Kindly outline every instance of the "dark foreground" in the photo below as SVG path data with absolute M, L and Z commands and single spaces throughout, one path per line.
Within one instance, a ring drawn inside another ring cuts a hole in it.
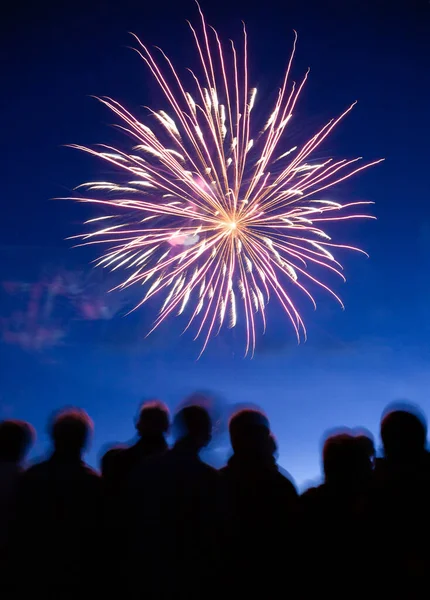
M 136 426 L 140 438 L 135 445 L 111 448 L 102 458 L 101 476 L 81 460 L 93 426 L 86 412 L 78 409 L 61 411 L 51 422 L 52 454 L 45 461 L 24 470 L 22 464 L 35 436 L 31 425 L 18 421 L 0 422 L 0 522 L 1 598 L 87 599 L 248 598 L 356 598 L 420 598 L 428 595 L 430 568 L 430 459 L 426 449 L 427 426 L 423 416 L 410 410 L 388 410 L 380 423 L 384 457 L 376 459 L 371 436 L 349 431 L 329 436 L 323 447 L 324 483 L 299 496 L 292 481 L 278 469 L 274 456 L 277 449 L 267 418 L 258 411 L 240 411 L 228 423 L 233 454 L 225 467 L 217 471 L 200 460 L 199 453 L 211 440 L 212 422 L 204 406 L 189 405 L 179 411 L 171 425 L 168 410 L 159 402 L 144 403 Z M 169 449 L 165 437 L 172 425 L 176 443 Z

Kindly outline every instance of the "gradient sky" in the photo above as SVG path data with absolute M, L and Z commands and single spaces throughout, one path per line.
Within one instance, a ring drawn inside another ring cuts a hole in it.
M 188 394 L 201 389 L 212 391 L 223 403 L 256 404 L 267 412 L 279 443 L 279 460 L 300 485 L 319 476 L 320 439 L 326 429 L 338 426 L 365 426 L 377 436 L 379 417 L 385 405 L 396 399 L 410 399 L 430 414 L 430 213 L 428 177 L 430 30 L 430 3 L 426 0 L 357 2 L 295 0 L 283 3 L 267 0 L 254 9 L 244 1 L 201 2 L 208 21 L 226 38 L 240 38 L 242 18 L 249 33 L 251 84 L 260 89 L 255 109 L 266 115 L 265 99 L 278 87 L 296 28 L 300 37 L 293 75 L 300 76 L 309 65 L 312 72 L 290 127 L 291 139 L 301 142 L 314 133 L 315 129 L 357 99 L 359 104 L 317 154 L 317 158 L 363 156 L 369 159 L 385 157 L 387 161 L 332 191 L 332 198 L 373 200 L 377 221 L 363 221 L 336 228 L 338 239 L 364 248 L 371 256 L 343 254 L 348 282 L 336 286 L 347 308 L 343 312 L 328 295 L 318 294 L 318 311 L 314 313 L 304 297 L 298 301 L 308 327 L 309 340 L 298 348 L 289 324 L 274 304 L 269 306 L 269 327 L 252 361 L 242 358 L 239 345 L 242 328 L 217 338 L 198 362 L 198 348 L 173 320 L 148 339 L 144 337 L 154 312 L 150 306 L 129 318 L 121 317 L 121 308 L 134 297 L 106 298 L 104 292 L 112 281 L 92 273 L 87 265 L 95 256 L 90 249 L 70 249 L 65 237 L 80 232 L 80 223 L 92 213 L 90 208 L 49 199 L 67 195 L 76 184 L 106 176 L 106 166 L 63 146 L 70 143 L 89 144 L 122 140 L 112 128 L 113 117 L 90 96 L 108 94 L 144 118 L 146 105 L 165 107 L 144 66 L 127 46 L 133 44 L 127 32 L 136 32 L 146 43 L 161 45 L 182 69 L 197 62 L 185 20 L 197 21 L 198 13 L 192 0 L 148 4 L 130 0 L 120 2 L 87 0 L 70 3 L 39 2 L 10 6 L 1 23 L 2 198 L 0 252 L 0 417 L 25 418 L 35 424 L 39 435 L 35 454 L 41 454 L 46 446 L 45 425 L 51 411 L 67 403 L 85 407 L 95 421 L 96 433 L 89 460 L 95 465 L 101 447 L 109 441 L 125 441 L 133 435 L 132 420 L 140 399 L 158 396 L 173 408 Z M 68 272 L 68 292 L 47 300 L 45 284 Z M 5 335 L 15 311 L 14 327 L 27 335 L 18 339 Z M 26 321 L 21 322 L 15 312 L 27 311 Z

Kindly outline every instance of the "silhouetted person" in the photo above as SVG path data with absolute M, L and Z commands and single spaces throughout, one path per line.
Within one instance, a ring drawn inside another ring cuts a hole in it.
M 229 424 L 229 430 L 233 454 L 228 463 L 220 472 L 226 489 L 229 508 L 229 526 L 228 563 L 227 567 L 231 597 L 247 597 L 264 594 L 270 597 L 281 583 L 280 573 L 285 579 L 288 575 L 287 568 L 294 570 L 292 565 L 297 556 L 296 540 L 297 538 L 298 498 L 296 490 L 292 482 L 279 472 L 274 455 L 277 449 L 275 441 L 270 431 L 269 422 L 263 414 L 255 410 L 243 410 L 232 417 Z
M 204 407 L 210 416 L 212 424 L 211 440 L 208 445 L 204 447 L 200 453 L 200 457 L 204 462 L 217 469 L 221 468 L 225 463 L 230 449 L 230 445 L 228 437 L 228 410 L 230 406 L 219 394 L 207 389 L 193 393 L 184 399 L 177 407 L 176 412 L 187 406 L 196 405 Z
M 430 531 L 429 515 L 430 503 L 430 460 L 426 448 L 427 426 L 424 416 L 412 407 L 387 410 L 381 421 L 381 435 L 384 451 L 384 457 L 377 460 L 375 470 L 376 493 L 374 523 L 379 539 L 378 544 L 382 551 L 380 565 L 381 574 L 397 593 L 403 592 L 404 597 L 416 597 L 424 587 L 428 585 L 428 574 L 430 570 L 430 555 L 428 542 Z
M 117 446 L 109 449 L 102 458 L 101 465 L 105 497 L 104 518 L 105 522 L 104 529 L 105 548 L 109 549 L 105 557 L 105 563 L 111 573 L 109 593 L 120 596 L 124 591 L 124 579 L 128 570 L 127 559 L 118 549 L 121 545 L 124 534 L 123 527 L 123 514 L 127 509 L 124 505 L 124 488 L 127 484 L 131 473 L 150 459 L 164 454 L 168 449 L 166 438 L 170 425 L 170 418 L 167 406 L 159 401 L 147 401 L 141 405 L 136 423 L 136 428 L 139 438 L 135 444 L 128 446 Z
M 128 447 L 117 447 L 109 449 L 102 459 L 102 476 L 109 488 L 119 488 L 128 478 L 130 473 L 142 460 L 162 454 L 167 451 L 168 447 L 165 437 L 169 429 L 170 423 L 168 408 L 161 402 L 157 401 L 144 402 L 141 407 L 136 427 L 139 438 L 135 444 Z
M 9 541 L 11 527 L 14 521 L 16 504 L 16 497 L 19 480 L 23 469 L 22 464 L 35 439 L 35 432 L 31 425 L 26 422 L 17 420 L 6 420 L 0 422 L 0 567 L 6 568 L 5 561 L 7 557 L 7 545 Z
M 134 569 L 146 568 L 143 578 L 138 584 L 132 583 L 133 593 L 148 598 L 169 598 L 173 595 L 193 598 L 214 597 L 218 579 L 217 566 L 221 551 L 220 538 L 222 534 L 222 503 L 220 496 L 219 476 L 216 470 L 201 461 L 198 453 L 210 442 L 212 425 L 207 411 L 201 406 L 186 406 L 175 416 L 172 428 L 177 441 L 171 450 L 159 457 L 141 464 L 131 475 L 128 493 L 128 544 L 132 549 L 130 580 L 134 577 Z
M 310 572 L 314 573 L 316 579 L 310 581 L 316 582 L 320 593 L 330 590 L 331 594 L 338 598 L 345 593 L 344 586 L 356 582 L 356 591 L 364 592 L 370 582 L 372 561 L 369 560 L 368 551 L 369 538 L 371 533 L 370 522 L 370 499 L 374 449 L 372 440 L 364 435 L 355 436 L 347 432 L 329 436 L 323 445 L 324 484 L 308 490 L 302 495 L 304 534 L 307 541 L 307 549 L 304 555 Z M 326 586 L 324 591 L 322 583 Z
M 39 597 L 65 599 L 91 597 L 95 589 L 95 567 L 100 549 L 101 480 L 97 474 L 82 461 L 82 455 L 93 429 L 92 421 L 82 409 L 69 409 L 60 412 L 54 418 L 49 429 L 54 449 L 49 459 L 32 467 L 23 475 L 18 506 L 18 529 L 17 536 L 18 547 L 17 558 L 23 560 L 22 572 L 26 574 L 19 582 L 25 592 Z

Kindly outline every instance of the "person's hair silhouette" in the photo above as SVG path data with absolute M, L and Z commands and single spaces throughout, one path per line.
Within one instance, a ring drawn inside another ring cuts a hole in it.
M 75 408 L 66 408 L 57 413 L 52 420 L 50 428 L 50 432 L 56 454 L 76 456 L 81 456 L 86 446 L 93 431 L 93 423 L 89 416 L 83 409 Z
M 35 432 L 33 427 L 27 422 L 18 420 L 5 420 L 0 423 L 0 461 L 15 463 L 19 463 L 23 460 L 29 449 L 35 440 Z
M 323 464 L 325 479 L 328 483 L 341 481 L 346 478 L 348 480 L 350 476 L 351 463 L 353 459 L 353 454 L 352 437 L 346 433 L 340 433 L 327 438 L 323 446 Z
M 235 454 L 259 454 L 270 454 L 271 457 L 276 451 L 276 445 L 275 441 L 271 436 L 270 426 L 267 418 L 264 414 L 257 410 L 251 409 L 244 409 L 233 415 L 230 420 L 229 425 L 230 438 L 232 447 Z
M 330 435 L 326 440 L 323 447 L 323 464 L 326 483 L 338 485 L 355 484 L 361 485 L 370 478 L 372 472 L 374 449 L 373 442 L 371 438 L 363 434 L 356 436 L 346 432 Z
M 175 416 L 173 423 L 173 430 L 177 441 L 175 445 L 181 445 L 197 452 L 207 445 L 211 441 L 212 425 L 208 411 L 201 406 L 195 405 L 193 406 L 187 406 L 180 410 Z
M 424 417 L 418 413 L 403 409 L 397 410 L 388 410 L 381 420 L 381 437 L 383 444 L 386 458 L 394 460 L 405 460 L 412 459 L 419 456 L 424 453 L 425 449 L 427 433 L 427 425 Z
M 142 404 L 136 424 L 137 433 L 142 437 L 154 437 L 163 436 L 168 432 L 170 424 L 169 411 L 166 405 L 160 401 L 157 400 L 153 401 L 147 401 Z
M 370 461 L 373 462 L 375 455 L 375 447 L 373 439 L 370 433 L 368 434 L 362 433 L 355 436 L 356 441 L 361 447 L 365 456 L 367 456 Z

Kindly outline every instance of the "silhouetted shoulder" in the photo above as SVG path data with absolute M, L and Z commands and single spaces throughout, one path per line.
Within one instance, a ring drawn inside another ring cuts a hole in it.
M 322 484 L 318 484 L 320 485 L 314 485 L 308 488 L 302 492 L 301 497 L 304 498 L 311 498 L 320 494 L 322 490 Z
M 300 497 L 301 508 L 305 511 L 308 516 L 308 510 L 313 512 L 316 508 L 318 509 L 322 509 L 322 506 L 326 503 L 324 502 L 325 494 L 325 488 L 325 485 L 315 486 L 308 489 L 303 492 Z
M 49 476 L 50 472 L 57 469 L 64 472 L 70 472 L 70 470 L 78 471 L 80 476 L 95 480 L 100 480 L 101 478 L 99 473 L 91 467 L 83 462 L 81 462 L 76 465 L 71 465 L 68 470 L 66 465 L 62 464 L 56 465 L 56 461 L 52 458 L 33 465 L 23 472 L 21 478 L 28 481 L 36 480 L 40 478 L 42 479 Z
M 83 464 L 82 463 L 81 468 L 82 477 L 84 477 L 90 481 L 97 483 L 101 482 L 101 477 L 99 473 L 94 469 L 87 464 Z
M 296 487 L 289 475 L 285 473 L 283 473 L 278 470 L 277 477 L 277 481 L 280 486 L 283 486 L 283 488 L 286 492 L 291 494 L 297 497 L 298 495 Z
M 48 470 L 47 461 L 41 461 L 31 466 L 25 471 L 21 474 L 21 481 L 25 483 L 30 483 L 35 480 L 43 478 L 48 475 Z
M 206 472 L 209 476 L 211 476 L 215 478 L 219 478 L 220 475 L 218 470 L 213 467 L 205 462 L 201 461 L 201 465 L 202 471 Z
M 301 498 L 305 500 L 311 499 L 318 496 L 319 494 L 319 487 L 317 486 L 313 486 L 304 491 L 301 495 Z
M 90 465 L 84 464 L 86 465 L 83 465 L 85 473 L 90 477 L 100 479 L 100 475 L 96 470 L 89 466 Z
M 148 475 L 161 476 L 161 472 L 165 476 L 175 478 L 175 474 L 184 479 L 193 479 L 196 477 L 206 480 L 218 481 L 220 476 L 218 471 L 214 468 L 201 460 L 196 456 L 191 456 L 187 453 L 183 453 L 179 450 L 174 448 L 162 456 L 151 458 L 141 461 L 140 468 Z
M 103 455 L 101 459 L 101 467 L 102 475 L 109 477 L 116 471 L 118 462 L 120 461 L 119 457 L 122 455 L 126 448 L 125 446 L 115 446 L 108 449 Z

